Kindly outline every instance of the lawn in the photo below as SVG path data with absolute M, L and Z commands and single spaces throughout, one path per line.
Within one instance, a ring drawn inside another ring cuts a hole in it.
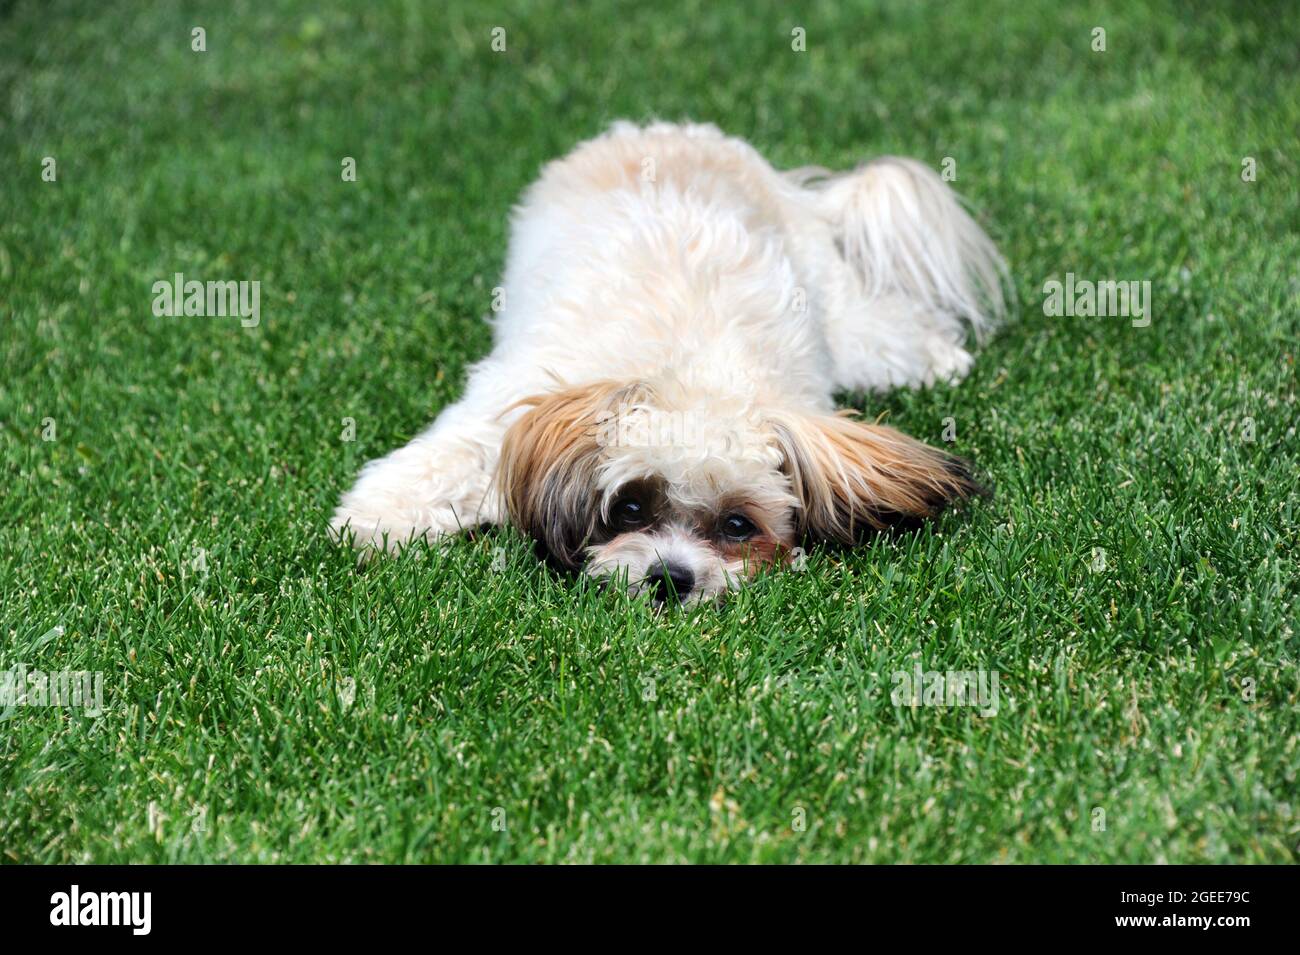
M 0 0 L 0 667 L 102 672 L 104 709 L 0 706 L 0 859 L 11 862 L 314 861 L 1295 862 L 1298 854 L 1300 494 L 1296 365 L 1300 328 L 1300 10 L 1294 4 L 812 3 L 797 14 L 783 5 L 340 2 L 87 3 Z M 1021 307 L 960 386 L 843 400 L 975 461 L 997 492 L 916 534 L 875 540 L 852 552 L 812 549 L 803 571 L 768 577 L 719 608 L 666 614 L 553 574 L 515 532 L 494 532 L 363 566 L 323 533 L 330 510 L 361 464 L 407 440 L 458 394 L 466 365 L 485 354 L 512 204 L 542 164 L 621 117 L 707 120 L 750 140 L 779 166 L 847 166 L 884 152 L 944 165 L 1007 255 Z M 1076 278 L 1150 281 L 1152 321 L 1044 314 L 1044 283 Z M 260 319 L 154 315 L 154 282 L 185 278 L 260 281 Z M 897 673 L 996 673 L 997 709 L 894 705 Z

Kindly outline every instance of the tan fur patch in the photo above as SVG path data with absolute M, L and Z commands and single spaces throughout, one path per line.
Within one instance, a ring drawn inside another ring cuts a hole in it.
M 786 466 L 796 494 L 802 502 L 802 529 L 811 535 L 847 544 L 855 543 L 861 530 L 886 528 L 901 518 L 932 518 L 953 500 L 967 498 L 982 491 L 963 462 L 889 427 L 862 423 L 844 414 L 788 415 L 776 423 L 778 437 L 786 451 Z
M 543 544 L 555 560 L 574 570 L 581 565 L 582 551 L 595 528 L 598 508 L 595 492 L 595 473 L 601 456 L 600 420 L 637 386 L 603 380 L 525 399 L 510 408 L 527 407 L 528 411 L 509 428 L 504 439 L 495 479 L 509 517 L 517 526 Z
M 720 554 L 730 565 L 738 561 L 743 567 L 747 575 L 752 577 L 763 571 L 788 564 L 792 549 L 788 544 L 770 537 L 760 535 L 745 541 L 725 541 L 719 545 Z

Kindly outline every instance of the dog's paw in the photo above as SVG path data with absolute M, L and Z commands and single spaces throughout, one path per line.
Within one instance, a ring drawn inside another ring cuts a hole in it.
M 417 521 L 367 513 L 343 506 L 337 510 L 330 522 L 329 533 L 334 540 L 347 543 L 358 550 L 363 561 L 379 554 L 396 555 L 404 548 L 423 540 L 432 541 L 459 533 L 463 528 L 451 507 L 438 509 Z
M 458 438 L 421 436 L 383 458 L 369 462 L 362 469 L 353 488 L 343 496 L 330 522 L 330 532 L 336 539 L 348 541 L 366 556 L 376 553 L 393 554 L 421 539 L 431 541 L 496 521 L 496 498 L 489 494 L 493 461 L 484 442 Z
M 926 348 L 928 363 L 922 382 L 927 388 L 937 383 L 956 384 L 963 380 L 969 373 L 974 363 L 974 357 L 962 346 L 953 343 L 938 335 L 934 335 L 928 339 Z

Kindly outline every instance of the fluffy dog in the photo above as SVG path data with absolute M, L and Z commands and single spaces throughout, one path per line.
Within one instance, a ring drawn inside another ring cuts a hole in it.
M 963 342 L 990 329 L 1003 313 L 1005 266 L 995 247 L 935 172 L 913 160 L 885 157 L 840 175 L 817 168 L 778 172 L 750 146 L 707 125 L 620 123 L 545 168 L 514 213 L 501 310 L 495 315 L 493 352 L 470 370 L 465 396 L 406 446 L 367 464 L 333 516 L 332 530 L 362 548 L 383 551 L 483 524 L 512 523 L 533 537 L 556 563 L 671 602 L 714 599 L 766 567 L 784 564 L 802 538 L 852 545 L 864 531 L 935 514 L 948 503 L 979 491 L 964 463 L 893 430 L 836 413 L 832 396 L 839 390 L 879 391 L 961 379 L 973 362 Z

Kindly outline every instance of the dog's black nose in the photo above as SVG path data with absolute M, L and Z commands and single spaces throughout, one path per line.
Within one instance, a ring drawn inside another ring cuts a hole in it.
M 695 576 L 692 571 L 672 562 L 665 562 L 651 567 L 647 573 L 647 583 L 656 602 L 666 602 L 674 598 L 679 602 L 685 600 L 694 588 Z

